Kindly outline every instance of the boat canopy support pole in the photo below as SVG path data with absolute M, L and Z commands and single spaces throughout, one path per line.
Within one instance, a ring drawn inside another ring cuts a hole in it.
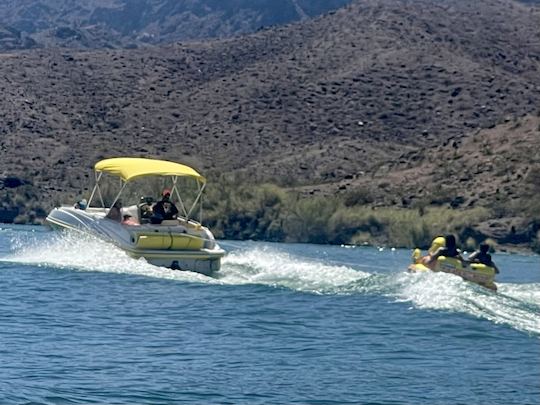
M 121 181 L 121 185 L 122 183 L 120 190 L 116 196 L 116 197 L 111 205 L 111 207 L 118 201 L 120 196 L 126 187 L 127 186 L 127 182 L 124 182 L 122 179 Z
M 200 200 L 201 200 L 201 213 L 200 211 L 201 218 L 199 218 L 199 221 L 202 222 L 202 194 L 205 188 L 206 184 L 203 184 L 201 188 L 200 182 L 199 185 L 199 192 L 191 208 L 186 217 L 188 219 L 194 209 Z
M 202 186 L 202 189 L 200 183 L 198 183 L 199 187 L 199 192 L 201 195 L 201 203 L 199 206 L 199 223 L 202 224 L 202 200 L 203 196 L 202 193 L 206 184 L 205 182 Z
M 188 214 L 185 208 L 184 202 L 183 201 L 178 190 L 177 185 L 178 176 L 174 176 L 172 177 L 173 181 L 173 186 L 172 193 L 175 194 L 178 199 L 180 203 L 181 208 L 184 216 L 187 218 Z
M 203 219 L 203 200 L 202 191 L 204 188 L 205 183 L 204 185 L 203 183 L 202 189 L 200 183 L 198 182 L 199 189 L 199 193 L 201 194 L 200 200 L 199 219 L 199 223 L 203 224 L 202 223 Z
M 103 174 L 103 172 L 95 172 L 95 176 L 96 182 L 88 202 L 88 207 L 90 207 L 93 199 L 96 193 L 96 191 L 98 195 L 103 208 L 105 208 L 104 200 L 103 199 L 99 185 L 99 182 Z

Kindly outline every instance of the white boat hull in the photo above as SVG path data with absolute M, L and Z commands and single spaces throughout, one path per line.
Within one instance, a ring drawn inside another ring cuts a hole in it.
M 161 224 L 124 225 L 118 222 L 105 218 L 105 210 L 93 208 L 82 210 L 64 206 L 52 210 L 46 219 L 49 224 L 56 228 L 76 230 L 92 235 L 119 247 L 132 257 L 137 259 L 142 257 L 149 263 L 159 266 L 211 275 L 220 269 L 221 259 L 225 253 L 218 245 L 210 231 L 196 222 L 179 220 L 167 221 Z

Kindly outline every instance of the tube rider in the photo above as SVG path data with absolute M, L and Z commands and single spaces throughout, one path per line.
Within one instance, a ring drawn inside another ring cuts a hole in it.
M 464 260 L 456 246 L 456 240 L 454 236 L 450 234 L 443 237 L 439 237 L 435 238 L 429 250 L 429 254 L 425 259 L 425 264 L 430 265 L 434 264 L 438 258 L 442 256 L 457 259 L 463 262 Z M 440 242 L 444 242 L 442 246 Z
M 490 248 L 489 245 L 485 243 L 480 245 L 479 250 L 476 251 L 469 255 L 468 260 L 471 263 L 480 263 L 485 265 L 494 269 L 496 274 L 500 273 L 498 268 L 492 260 L 492 256 L 488 253 Z

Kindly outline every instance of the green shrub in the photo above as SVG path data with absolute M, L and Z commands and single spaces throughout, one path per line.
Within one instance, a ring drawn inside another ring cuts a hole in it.
M 348 244 L 381 244 L 399 247 L 428 247 L 433 237 L 440 234 L 453 233 L 459 235 L 461 230 L 488 218 L 490 212 L 482 207 L 468 210 L 458 210 L 446 207 L 422 206 L 422 210 L 389 207 L 375 208 L 365 205 L 350 205 L 349 195 L 342 198 L 323 196 L 306 196 L 269 184 L 256 185 L 238 183 L 238 179 L 221 177 L 219 181 L 209 183 L 221 183 L 219 187 L 209 187 L 205 202 L 205 223 L 212 228 L 217 236 L 226 238 L 317 243 Z
M 339 206 L 339 202 L 335 198 L 317 197 L 303 198 L 296 196 L 287 200 L 288 204 L 282 209 L 285 213 L 284 230 L 286 236 L 286 240 L 311 243 L 327 243 L 331 238 L 328 226 L 328 222 Z
M 413 247 L 428 248 L 434 236 L 452 233 L 462 238 L 461 243 L 469 249 L 479 243 L 478 236 L 472 229 L 474 225 L 493 217 L 493 212 L 486 208 L 458 209 L 438 205 L 454 194 L 440 188 L 434 205 L 425 199 L 414 203 L 413 208 L 375 207 L 365 204 L 372 199 L 369 190 L 360 189 L 342 196 L 308 196 L 270 184 L 251 184 L 244 175 L 219 175 L 209 181 L 203 200 L 203 223 L 210 227 L 217 238 L 342 244 L 372 244 L 399 247 Z M 29 222 L 45 215 L 51 207 L 42 207 L 36 195 L 27 198 L 26 190 L 20 192 L 5 193 L 3 204 L 14 203 L 21 208 L 19 222 Z M 501 204 L 500 210 L 511 210 L 540 220 L 540 205 L 534 197 L 524 202 Z M 140 181 L 132 191 L 137 198 L 141 192 L 158 196 L 164 185 L 152 186 Z M 119 185 L 108 183 L 102 189 L 106 202 L 113 199 Z M 535 171 L 528 179 L 530 184 L 535 184 L 537 178 Z M 532 245 L 536 250 L 540 250 L 538 235 Z M 190 185 L 182 185 L 182 190 L 197 191 L 189 189 Z
M 365 234 L 371 235 L 371 240 L 378 238 L 384 233 L 384 224 L 374 215 L 374 211 L 368 207 L 340 207 L 329 219 L 328 225 L 331 243 L 344 244 L 351 243 L 355 240 L 361 239 L 362 243 L 366 242 Z
M 346 207 L 350 207 L 369 204 L 373 203 L 375 199 L 371 191 L 366 187 L 362 187 L 364 188 L 359 188 L 353 191 L 347 192 L 343 198 L 343 202 Z

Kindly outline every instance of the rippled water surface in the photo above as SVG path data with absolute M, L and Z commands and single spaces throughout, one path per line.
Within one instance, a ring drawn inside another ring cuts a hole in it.
M 214 278 L 160 268 L 130 258 L 113 246 L 75 234 L 50 232 L 41 227 L 5 227 L 0 230 L 0 403 L 67 404 L 77 403 L 140 404 L 206 403 L 245 404 L 529 404 L 540 404 L 540 256 L 495 254 L 500 269 L 497 294 L 448 274 L 406 274 L 411 251 L 402 250 L 305 245 L 222 242 L 229 252 L 218 275 Z

